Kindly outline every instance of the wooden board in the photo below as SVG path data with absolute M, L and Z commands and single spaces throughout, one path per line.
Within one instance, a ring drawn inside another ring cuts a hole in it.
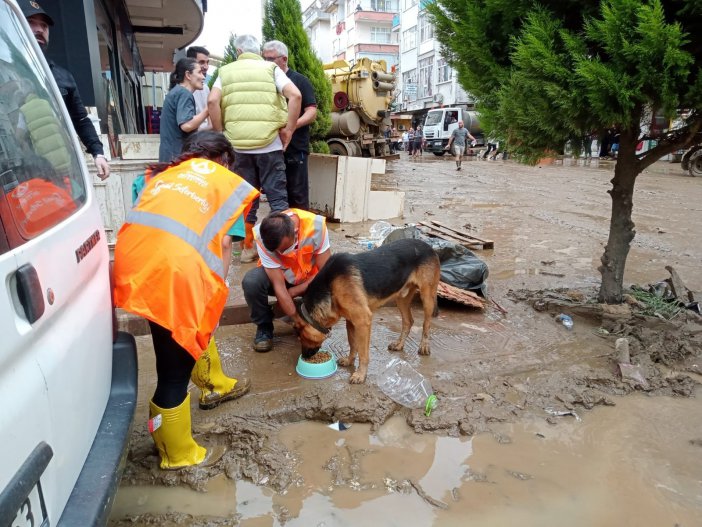
M 494 249 L 494 242 L 491 240 L 482 239 L 471 235 L 463 231 L 458 230 L 443 224 L 437 221 L 432 220 L 419 222 L 426 234 L 444 239 L 453 242 L 457 243 L 471 249 Z
M 439 282 L 437 293 L 439 297 L 463 304 L 474 308 L 484 309 L 486 304 L 486 300 L 475 293 L 471 291 L 464 290 L 443 282 Z

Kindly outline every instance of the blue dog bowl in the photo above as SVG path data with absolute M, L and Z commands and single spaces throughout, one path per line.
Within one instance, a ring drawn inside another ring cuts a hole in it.
M 337 370 L 337 364 L 333 351 L 326 349 L 320 349 L 319 353 L 324 352 L 328 353 L 331 357 L 328 361 L 321 363 L 311 363 L 304 361 L 301 354 L 296 367 L 296 372 L 302 377 L 308 379 L 323 379 L 332 376 Z

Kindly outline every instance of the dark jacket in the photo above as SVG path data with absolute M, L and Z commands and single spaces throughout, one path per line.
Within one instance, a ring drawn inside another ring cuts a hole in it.
M 82 101 L 74 78 L 69 71 L 55 64 L 52 60 L 47 61 L 60 91 L 77 134 L 89 153 L 94 156 L 100 154 L 104 154 L 103 147 L 92 122 L 88 116 L 86 109 Z

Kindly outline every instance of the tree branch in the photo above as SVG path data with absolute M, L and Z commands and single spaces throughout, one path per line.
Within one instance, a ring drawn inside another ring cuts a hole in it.
M 643 154 L 637 163 L 641 172 L 662 157 L 675 151 L 684 148 L 693 144 L 696 140 L 700 140 L 699 136 L 702 131 L 702 115 L 698 115 L 690 121 L 688 119 L 688 124 L 684 127 L 671 133 L 659 142 L 657 146 Z

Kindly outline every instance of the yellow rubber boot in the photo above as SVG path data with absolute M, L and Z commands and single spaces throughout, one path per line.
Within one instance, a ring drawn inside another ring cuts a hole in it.
M 239 380 L 226 376 L 223 371 L 217 347 L 213 337 L 209 343 L 208 347 L 197 361 L 191 373 L 191 379 L 200 389 L 199 407 L 204 410 L 208 410 L 214 408 L 223 402 L 237 398 L 248 392 L 250 388 L 250 383 L 248 379 L 243 378 Z
M 207 459 L 207 449 L 197 444 L 192 437 L 191 428 L 190 401 L 190 394 L 188 394 L 183 402 L 175 408 L 165 409 L 159 407 L 150 401 L 150 409 L 149 430 L 160 454 L 160 465 L 161 469 L 169 470 L 198 465 Z

